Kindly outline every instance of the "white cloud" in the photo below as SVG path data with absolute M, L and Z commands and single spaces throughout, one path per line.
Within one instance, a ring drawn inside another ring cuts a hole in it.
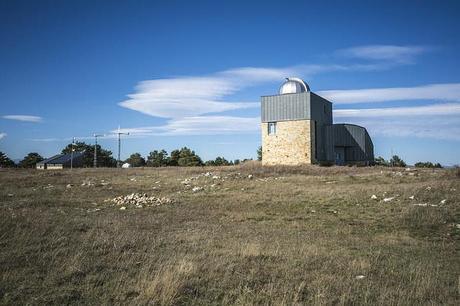
M 205 135 L 228 134 L 254 133 L 258 132 L 260 124 L 260 117 L 252 117 L 248 118 L 244 117 L 222 116 L 195 116 L 193 117 L 175 118 L 168 121 L 165 125 L 159 126 L 151 126 L 132 128 L 124 128 L 120 129 L 121 132 L 128 133 L 135 136 L 166 136 L 189 135 Z M 113 130 L 112 133 L 115 133 L 119 130 Z
M 119 103 L 120 106 L 152 116 L 166 118 L 179 118 L 240 109 L 259 107 L 259 103 L 250 101 L 230 102 L 223 101 L 224 98 L 246 88 L 268 82 L 281 82 L 285 77 L 294 76 L 309 77 L 315 74 L 331 71 L 348 71 L 385 69 L 380 65 L 369 64 L 365 65 L 302 65 L 280 68 L 267 68 L 243 67 L 222 71 L 206 76 L 193 76 L 141 81 L 135 88 L 135 93 L 128 95 L 128 99 Z
M 432 100 L 451 101 L 460 102 L 460 83 L 449 83 L 447 84 L 432 84 L 414 87 L 379 88 L 350 90 L 334 90 L 320 91 L 317 93 L 336 104 L 350 104 L 357 103 L 378 102 L 406 100 Z
M 6 115 L 1 118 L 12 120 L 14 120 L 26 122 L 32 122 L 37 123 L 42 122 L 43 118 L 38 116 L 24 115 Z
M 443 104 L 436 104 L 423 106 L 409 107 L 376 108 L 368 109 L 340 109 L 334 110 L 334 118 L 354 118 L 358 117 L 363 118 L 386 117 L 399 117 L 404 116 L 408 117 L 419 116 L 427 116 L 454 115 L 460 115 L 460 103 L 447 103 Z
M 413 63 L 416 56 L 422 53 L 426 52 L 431 49 L 426 47 L 420 46 L 408 46 L 386 45 L 369 45 L 367 46 L 362 46 L 339 50 L 337 54 L 348 57 L 369 60 L 375 60 L 390 61 L 398 63 L 405 64 Z
M 7 135 L 7 133 L 1 132 L 0 135 L 0 140 L 6 137 Z
M 209 76 L 182 77 L 167 79 L 149 80 L 141 82 L 136 86 L 136 93 L 128 95 L 129 99 L 120 103 L 121 106 L 152 116 L 167 118 L 177 118 L 200 115 L 210 113 L 217 113 L 225 111 L 245 108 L 258 107 L 259 103 L 249 102 L 226 102 L 222 101 L 223 97 L 230 95 L 255 82 L 277 79 L 281 79 L 287 72 L 286 70 L 263 68 L 254 68 L 248 67 L 225 71 Z
M 439 104 L 411 107 L 400 107 L 373 109 L 344 109 L 334 110 L 334 114 L 335 122 L 345 122 L 357 124 L 366 127 L 371 136 L 404 137 L 413 137 L 452 140 L 460 140 L 460 103 L 447 103 L 443 104 Z
M 413 137 L 460 141 L 460 126 L 458 117 L 432 117 L 427 116 L 423 117 L 415 117 L 383 118 L 380 120 L 364 118 L 351 118 L 346 122 L 357 124 L 365 127 L 369 132 L 372 137 L 376 136 L 395 137 Z

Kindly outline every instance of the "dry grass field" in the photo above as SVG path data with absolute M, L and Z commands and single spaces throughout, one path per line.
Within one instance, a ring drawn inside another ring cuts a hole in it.
M 236 304 L 290 305 L 295 304 L 459 305 L 460 249 L 460 179 L 457 170 L 428 170 L 408 171 L 404 169 L 337 167 L 262 168 L 255 163 L 238 167 L 138 169 L 81 169 L 70 171 L 0 170 L 0 304 L 82 304 L 105 305 L 111 304 L 198 305 Z M 161 199 L 132 200 L 116 203 L 109 199 L 142 192 Z

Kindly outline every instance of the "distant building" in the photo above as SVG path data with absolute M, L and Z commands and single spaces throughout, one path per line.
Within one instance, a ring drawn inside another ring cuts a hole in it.
M 52 157 L 44 160 L 36 164 L 36 169 L 47 170 L 55 170 L 59 169 L 70 168 L 72 162 L 72 166 L 76 168 L 83 166 L 83 160 L 84 152 L 73 152 L 73 161 L 71 162 L 72 157 L 72 153 L 64 154 L 59 154 Z
M 365 128 L 351 124 L 333 124 L 332 103 L 311 91 L 309 87 L 303 80 L 296 78 L 288 78 L 281 86 L 278 95 L 266 96 L 261 96 L 262 160 L 263 165 L 288 165 L 311 164 L 315 163 L 344 165 L 349 164 L 360 164 L 367 165 L 373 163 L 374 159 L 373 144 L 371 139 Z

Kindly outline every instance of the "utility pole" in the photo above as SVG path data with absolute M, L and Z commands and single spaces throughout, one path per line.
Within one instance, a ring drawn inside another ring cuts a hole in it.
M 71 151 L 71 160 L 70 167 L 72 171 L 73 168 L 73 159 L 74 149 L 75 137 L 72 138 Z
M 93 136 L 95 137 L 94 154 L 94 159 L 93 164 L 94 168 L 97 168 L 97 139 L 98 137 L 102 137 L 106 135 L 100 134 L 94 134 Z
M 118 154 L 117 167 L 120 168 L 121 166 L 120 154 L 121 148 L 121 135 L 129 135 L 129 133 L 125 133 L 120 131 L 120 127 L 119 125 L 118 129 L 117 133 L 116 133 L 118 137 Z

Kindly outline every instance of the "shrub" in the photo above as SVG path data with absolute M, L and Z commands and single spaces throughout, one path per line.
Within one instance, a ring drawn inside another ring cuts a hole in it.
M 400 156 L 395 155 L 390 159 L 390 165 L 393 167 L 406 167 L 407 164 L 399 157 Z

